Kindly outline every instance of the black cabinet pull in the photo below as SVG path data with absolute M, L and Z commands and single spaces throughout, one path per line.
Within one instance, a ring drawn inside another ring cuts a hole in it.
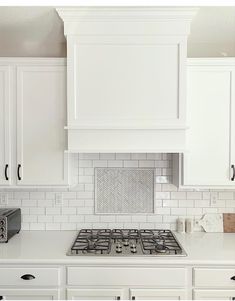
M 235 276 L 232 276 L 230 279 L 235 281 Z
M 35 276 L 34 276 L 30 274 L 26 274 L 22 276 L 21 275 L 21 279 L 26 280 L 31 280 L 35 279 Z
M 9 179 L 8 174 L 8 169 L 9 165 L 7 163 L 5 166 L 5 178 L 8 182 Z
M 135 296 L 132 296 L 131 300 L 135 300 Z
M 0 300 L 3 300 L 3 296 L 0 296 Z
M 17 172 L 18 180 L 21 180 L 20 172 L 21 166 L 21 164 L 18 164 Z
M 233 173 L 232 178 L 231 176 L 231 181 L 234 181 L 235 179 L 235 166 L 233 165 L 231 165 L 231 166 Z
M 117 295 L 116 300 L 121 300 L 121 298 L 122 297 L 118 296 Z

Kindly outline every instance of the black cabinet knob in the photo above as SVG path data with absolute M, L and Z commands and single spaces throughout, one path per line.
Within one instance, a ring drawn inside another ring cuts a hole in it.
M 135 296 L 132 296 L 131 300 L 135 300 Z
M 235 275 L 230 278 L 230 279 L 235 281 Z
M 21 275 L 21 279 L 26 280 L 31 280 L 35 279 L 35 276 L 34 276 L 30 274 L 26 274 L 22 276 Z

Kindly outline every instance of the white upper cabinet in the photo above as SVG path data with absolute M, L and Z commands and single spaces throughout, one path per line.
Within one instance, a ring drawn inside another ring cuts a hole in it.
M 0 66 L 0 185 L 9 185 L 11 182 L 10 171 L 12 167 L 10 161 L 11 157 L 10 140 L 10 98 L 9 94 L 10 90 L 10 68 L 7 66 Z
M 34 66 L 21 66 L 17 67 L 17 166 L 17 183 L 21 185 L 59 185 L 66 184 L 67 173 L 64 167 L 64 153 L 67 137 L 64 127 L 66 123 L 66 77 L 65 66 L 47 66 L 47 65 Z
M 188 152 L 184 154 L 182 164 L 182 184 L 191 186 L 195 185 L 202 186 L 235 186 L 235 173 L 233 178 L 235 159 L 235 64 L 234 59 L 190 59 L 188 65 L 188 120 L 189 130 L 187 131 L 186 142 Z
M 68 185 L 68 157 L 65 153 L 67 146 L 67 135 L 64 129 L 66 122 L 66 65 L 64 59 L 29 59 L 0 59 L 0 104 L 1 108 L 0 112 L 1 116 L 0 123 L 0 146 L 1 150 L 0 157 L 0 184 L 6 186 L 9 181 L 12 185 L 33 186 L 47 186 Z M 12 146 L 12 155 L 10 159 L 10 143 Z M 12 130 L 9 137 L 9 125 Z M 10 178 L 6 182 L 6 174 Z M 10 167 L 6 170 L 7 164 Z M 11 87 L 9 96 L 9 86 Z M 11 103 L 11 109 L 8 108 Z
M 182 151 L 185 145 L 185 117 L 186 67 L 187 37 L 189 33 L 190 22 L 195 13 L 195 9 L 176 8 L 118 7 L 101 7 L 97 8 L 67 8 L 57 9 L 64 22 L 68 54 L 67 68 L 68 106 L 68 147 L 70 151 L 90 152 L 103 151 L 125 152 Z

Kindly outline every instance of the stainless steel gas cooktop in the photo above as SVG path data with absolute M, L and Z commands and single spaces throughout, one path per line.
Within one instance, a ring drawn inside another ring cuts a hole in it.
M 137 256 L 141 255 L 146 256 L 186 256 L 186 253 L 177 240 L 173 233 L 169 230 L 147 229 L 143 229 L 139 230 L 135 229 L 81 229 L 79 232 L 74 242 L 66 255 L 83 256 Z

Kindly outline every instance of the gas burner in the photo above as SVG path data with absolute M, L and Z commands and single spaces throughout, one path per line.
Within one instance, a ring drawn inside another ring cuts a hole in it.
M 162 253 L 163 254 L 168 253 L 170 251 L 167 246 L 161 244 L 157 244 L 155 247 L 155 251 L 158 253 Z
M 144 229 L 139 230 L 135 229 L 81 229 L 79 232 L 71 248 L 68 253 L 68 255 L 85 255 L 89 256 L 94 255 L 101 256 L 99 255 L 114 256 L 136 256 L 140 255 L 163 256 L 186 256 L 185 252 L 180 245 L 173 234 L 170 230 Z

